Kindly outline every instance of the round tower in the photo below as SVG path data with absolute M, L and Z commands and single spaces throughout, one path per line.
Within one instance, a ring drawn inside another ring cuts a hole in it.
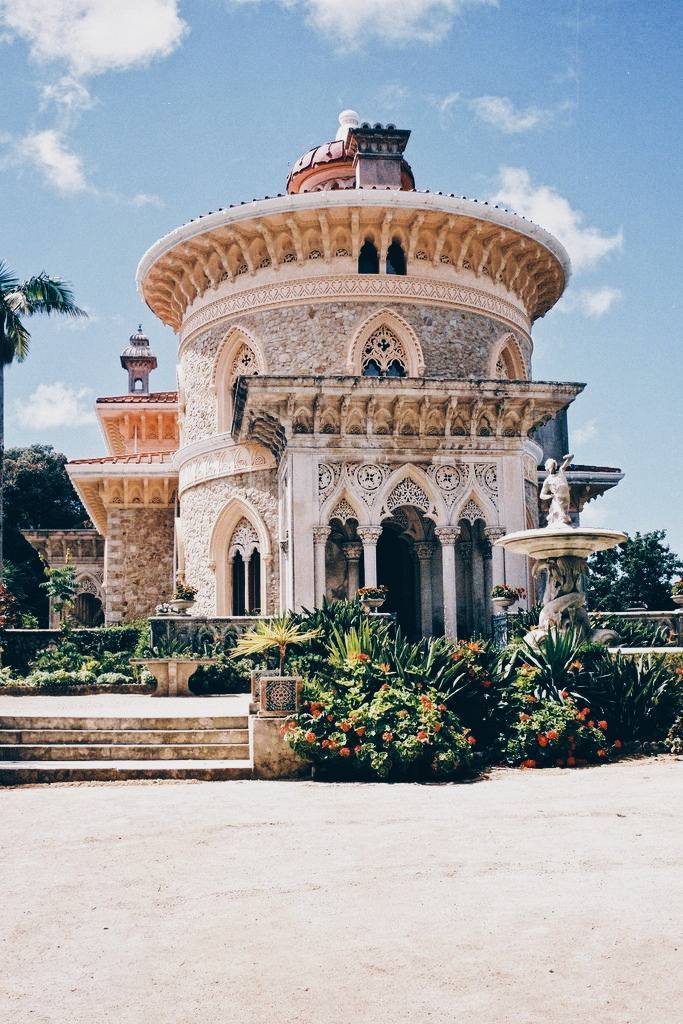
M 128 347 L 124 349 L 120 357 L 122 367 L 128 371 L 128 393 L 134 393 L 149 394 L 149 373 L 157 367 L 157 357 L 151 349 L 149 339 L 142 331 L 142 325 L 139 323 L 138 330 L 130 336 Z

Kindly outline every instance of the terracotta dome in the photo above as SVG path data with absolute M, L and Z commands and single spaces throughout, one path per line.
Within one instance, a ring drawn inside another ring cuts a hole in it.
M 357 188 L 354 156 L 349 147 L 350 133 L 360 125 L 358 116 L 354 111 L 346 110 L 339 115 L 340 127 L 334 140 L 322 144 L 306 152 L 296 161 L 291 170 L 287 182 L 287 192 L 291 194 L 305 192 Z M 409 191 L 415 188 L 414 178 L 409 164 L 404 160 L 401 160 L 401 190 Z

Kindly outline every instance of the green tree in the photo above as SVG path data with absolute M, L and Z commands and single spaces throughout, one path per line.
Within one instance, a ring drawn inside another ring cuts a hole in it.
M 666 530 L 656 530 L 643 534 L 637 533 L 623 544 L 611 549 L 593 554 L 588 561 L 587 599 L 590 608 L 597 611 L 623 611 L 635 605 L 644 605 L 651 610 L 666 610 L 672 608 L 671 589 L 672 580 L 683 572 L 683 563 L 665 542 Z
M 44 576 L 42 563 L 36 551 L 24 538 L 21 531 L 32 529 L 51 529 L 88 528 L 92 525 L 66 472 L 67 457 L 50 446 L 37 444 L 24 448 L 7 448 L 5 455 L 4 502 L 5 559 L 3 578 L 10 592 L 14 595 L 22 612 L 35 614 L 43 621 L 47 613 L 47 600 L 41 586 Z
M 76 591 L 76 568 L 68 561 L 66 564 L 49 568 L 45 567 L 44 573 L 47 580 L 40 585 L 45 591 L 60 619 L 68 618 L 73 607 Z
M 0 574 L 4 559 L 3 534 L 4 519 L 3 508 L 4 455 L 4 369 L 14 361 L 22 362 L 29 353 L 31 336 L 23 321 L 37 314 L 50 315 L 54 313 L 71 317 L 83 317 L 88 315 L 75 304 L 74 297 L 70 287 L 60 279 L 51 277 L 43 272 L 22 282 L 12 274 L 6 263 L 0 261 Z

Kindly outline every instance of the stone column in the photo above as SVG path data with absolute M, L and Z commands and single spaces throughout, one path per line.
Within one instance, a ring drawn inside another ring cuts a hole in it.
M 461 559 L 463 567 L 463 574 L 465 587 L 466 615 L 466 628 L 470 635 L 474 632 L 474 601 L 473 578 L 473 542 L 460 540 L 458 544 L 458 553 Z
M 420 608 L 421 622 L 421 632 L 424 637 L 432 635 L 433 627 L 432 584 L 431 563 L 434 546 L 432 542 L 423 541 L 413 544 L 418 561 L 419 575 Z
M 501 526 L 490 526 L 485 528 L 484 532 L 486 539 L 490 541 L 492 546 L 491 550 L 492 566 L 492 586 L 501 585 L 505 583 L 505 553 L 503 548 L 495 544 L 495 541 L 504 536 L 506 532 L 505 528 Z
M 315 590 L 315 604 L 317 608 L 321 606 L 326 593 L 326 544 L 331 532 L 330 526 L 317 526 L 313 528 L 314 552 Z
M 366 587 L 377 586 L 377 571 L 376 546 L 382 531 L 382 527 L 370 526 L 368 527 L 358 527 L 357 532 L 362 541 L 363 547 L 365 576 L 364 583 Z
M 353 600 L 359 587 L 359 562 L 363 549 L 363 545 L 359 542 L 350 541 L 343 544 L 344 553 L 347 563 L 347 595 L 349 600 Z
M 244 611 L 245 615 L 249 615 L 251 613 L 250 590 L 251 556 L 247 557 L 246 552 L 243 558 L 244 572 Z
M 454 545 L 460 533 L 459 527 L 437 527 L 435 533 L 441 545 L 442 553 L 443 600 L 444 614 L 444 627 L 446 638 L 453 640 L 457 640 L 457 601 L 455 563 L 455 552 Z

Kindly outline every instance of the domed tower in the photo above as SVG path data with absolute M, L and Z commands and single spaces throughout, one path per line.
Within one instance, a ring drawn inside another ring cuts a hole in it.
M 151 349 L 149 339 L 142 331 L 142 324 L 138 324 L 138 330 L 131 335 L 128 344 L 121 354 L 120 358 L 122 367 L 128 371 L 128 389 L 129 393 L 149 394 L 149 373 L 157 367 L 157 357 Z
M 474 200 L 416 190 L 413 174 L 404 157 L 410 131 L 361 121 L 354 111 L 343 111 L 336 138 L 311 149 L 295 162 L 287 182 L 287 194 L 221 209 L 185 224 L 157 242 L 142 258 L 136 274 L 141 295 L 157 316 L 178 332 L 179 448 L 175 455 L 179 504 L 175 541 L 179 566 L 198 589 L 196 611 L 210 616 L 258 614 L 318 605 L 324 597 L 352 596 L 360 583 L 389 587 L 388 605 L 409 634 L 465 634 L 488 628 L 491 583 L 530 587 L 526 560 L 490 544 L 500 534 L 534 525 L 538 518 L 538 465 L 542 451 L 532 432 L 573 401 L 583 384 L 532 381 L 532 324 L 558 301 L 569 275 L 569 259 L 561 244 L 543 229 L 506 210 Z

